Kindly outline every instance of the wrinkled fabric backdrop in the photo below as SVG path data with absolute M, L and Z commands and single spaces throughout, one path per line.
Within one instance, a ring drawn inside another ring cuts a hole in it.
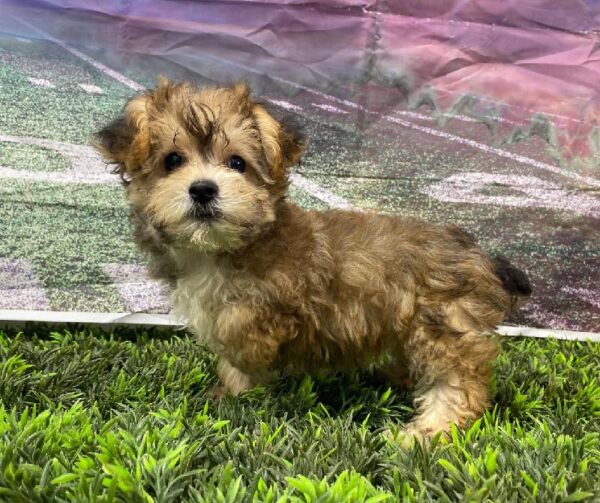
M 159 73 L 204 84 L 227 83 L 242 78 L 280 114 L 292 114 L 305 128 L 311 143 L 305 158 L 295 173 L 291 197 L 306 208 L 355 207 L 410 215 L 465 227 L 492 253 L 502 253 L 529 272 L 536 290 L 531 303 L 510 322 L 533 326 L 600 332 L 600 171 L 599 166 L 600 8 L 599 1 L 555 0 L 303 1 L 63 0 L 0 0 L 0 309 L 118 312 L 168 312 L 162 288 L 145 277 L 144 263 L 130 242 L 126 207 L 118 182 L 88 146 L 90 135 L 118 113 L 126 98 L 153 83 Z

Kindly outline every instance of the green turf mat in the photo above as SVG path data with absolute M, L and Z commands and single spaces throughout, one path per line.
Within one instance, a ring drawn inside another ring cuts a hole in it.
M 465 432 L 453 432 L 451 440 L 426 449 L 416 447 L 406 452 L 385 441 L 380 432 L 389 424 L 400 426 L 412 413 L 408 394 L 391 389 L 368 374 L 322 375 L 300 379 L 284 378 L 272 389 L 256 389 L 237 398 L 228 397 L 216 403 L 208 393 L 216 382 L 214 357 L 183 332 L 177 334 L 124 330 L 111 334 L 61 330 L 53 332 L 38 327 L 21 334 L 0 332 L 0 499 L 4 501 L 300 501 L 346 502 L 371 501 L 598 501 L 600 469 L 600 385 L 596 374 L 600 364 L 600 344 L 547 340 L 503 339 L 504 351 L 495 370 L 495 407 Z

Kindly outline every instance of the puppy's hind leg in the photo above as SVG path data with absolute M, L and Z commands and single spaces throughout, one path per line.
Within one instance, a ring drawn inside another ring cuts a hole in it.
M 418 328 L 408 341 L 406 351 L 409 362 L 409 369 L 416 382 L 415 401 L 417 408 L 417 414 L 403 431 L 403 444 L 411 443 L 413 438 L 422 439 L 429 438 L 439 431 L 448 432 L 453 423 L 460 427 L 464 427 L 467 421 L 481 416 L 490 403 L 490 387 L 491 365 L 498 353 L 498 346 L 492 339 L 482 333 L 472 332 L 461 335 L 435 336 L 427 333 L 426 329 Z

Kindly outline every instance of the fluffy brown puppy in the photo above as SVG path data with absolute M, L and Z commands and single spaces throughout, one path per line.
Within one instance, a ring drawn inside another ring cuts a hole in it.
M 170 284 L 173 304 L 193 332 L 219 354 L 219 373 L 224 389 L 236 394 L 267 381 L 276 369 L 298 374 L 324 368 L 339 369 L 378 367 L 396 384 L 413 382 L 419 411 L 404 431 L 425 437 L 480 416 L 489 403 L 490 365 L 498 353 L 497 345 L 489 335 L 511 309 L 516 299 L 531 293 L 526 277 L 503 259 L 490 259 L 464 231 L 407 218 L 354 211 L 304 211 L 286 200 L 289 168 L 298 162 L 306 145 L 250 97 L 247 86 L 199 89 L 190 84 L 161 80 L 156 88 L 137 95 L 128 102 L 121 117 L 98 133 L 95 144 L 124 180 L 138 246 L 149 255 L 152 275 Z

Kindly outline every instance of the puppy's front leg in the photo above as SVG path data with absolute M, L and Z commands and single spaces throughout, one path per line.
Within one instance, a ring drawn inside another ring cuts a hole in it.
M 262 384 L 266 384 L 271 380 L 276 364 L 280 345 L 288 332 L 284 328 L 270 320 L 268 322 L 257 318 L 254 309 L 249 306 L 241 305 L 232 305 L 223 310 L 217 319 L 217 337 L 220 359 L 218 366 L 218 373 L 225 392 L 229 391 L 234 395 Z

